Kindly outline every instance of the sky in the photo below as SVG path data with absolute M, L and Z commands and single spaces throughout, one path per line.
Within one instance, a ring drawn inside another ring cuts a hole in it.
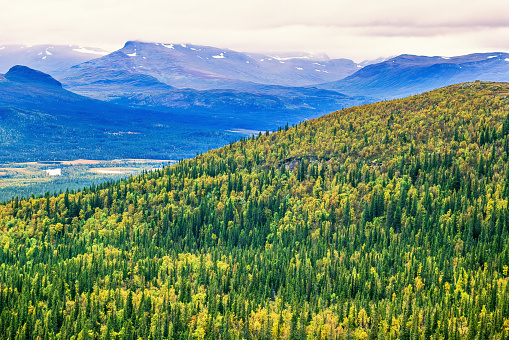
M 11 44 L 75 44 L 92 47 L 99 47 L 111 51 L 121 48 L 127 40 L 167 43 L 186 43 L 212 46 L 246 52 L 275 53 L 307 52 L 328 54 L 332 58 L 348 58 L 358 62 L 367 59 L 392 56 L 404 53 L 434 56 L 451 56 L 477 52 L 509 52 L 509 0 L 426 0 L 195 0 L 0 0 L 0 45 Z

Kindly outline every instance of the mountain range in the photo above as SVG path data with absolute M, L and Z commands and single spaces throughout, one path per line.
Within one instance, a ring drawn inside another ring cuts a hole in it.
M 10 45 L 0 47 L 0 74 L 15 65 L 23 65 L 48 73 L 61 82 L 66 89 L 105 99 L 111 94 L 165 91 L 177 89 L 214 90 L 223 89 L 252 92 L 273 93 L 276 89 L 301 87 L 308 88 L 314 87 L 331 90 L 353 96 L 364 96 L 375 100 L 410 95 L 458 82 L 478 80 L 505 81 L 509 76 L 509 54 L 501 52 L 479 53 L 453 57 L 430 57 L 405 54 L 390 58 L 382 58 L 356 63 L 348 59 L 331 59 L 326 55 L 296 53 L 292 55 L 244 53 L 215 47 L 186 44 L 171 44 L 128 41 L 122 48 L 111 53 L 96 48 L 75 46 L 51 45 L 24 46 Z
M 48 45 L 30 46 L 0 46 L 0 70 L 20 63 L 50 74 L 45 76 L 32 70 L 16 67 L 0 77 L 3 140 L 10 148 L 4 148 L 4 159 L 11 157 L 51 160 L 67 157 L 138 157 L 146 147 L 151 158 L 188 157 L 211 147 L 217 147 L 243 134 L 274 129 L 288 123 L 293 124 L 342 108 L 415 94 L 457 82 L 478 80 L 508 81 L 509 77 L 509 53 L 481 53 L 448 58 L 405 55 L 359 63 L 346 59 L 331 59 L 325 55 L 298 53 L 292 55 L 243 53 L 214 47 L 185 44 L 169 44 L 129 41 L 120 49 L 111 53 L 89 47 Z M 35 145 L 46 138 L 56 140 L 47 155 Z M 69 143 L 75 143 L 76 136 L 85 143 L 73 152 Z M 37 126 L 48 127 L 38 132 Z M 127 130 L 138 134 L 123 134 Z M 165 127 L 160 131 L 153 126 Z M 163 134 L 165 142 L 159 143 Z
M 354 95 L 352 99 L 335 91 L 327 91 L 302 86 L 324 82 L 328 79 L 337 79 L 353 73 L 359 67 L 353 61 L 344 59 L 330 60 L 325 56 L 300 55 L 294 58 L 288 57 L 271 57 L 260 55 L 252 55 L 212 47 L 181 44 L 157 44 L 132 41 L 126 43 L 123 48 L 105 56 L 74 66 L 59 74 L 57 78 L 61 80 L 65 87 L 74 92 L 98 99 L 115 101 L 124 105 L 150 105 L 159 109 L 178 108 L 219 111 L 251 111 L 263 112 L 276 110 L 279 112 L 307 110 L 307 117 L 317 116 L 336 108 L 371 101 Z

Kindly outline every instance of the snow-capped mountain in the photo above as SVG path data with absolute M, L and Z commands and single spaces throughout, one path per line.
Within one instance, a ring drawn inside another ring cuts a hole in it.
M 275 56 L 253 55 L 211 47 L 181 44 L 159 44 L 136 42 L 127 42 L 123 48 L 108 55 L 73 66 L 58 78 L 66 89 L 92 98 L 110 101 L 124 105 L 139 107 L 146 105 L 158 110 L 179 109 L 207 110 L 217 112 L 295 112 L 307 112 L 307 117 L 317 116 L 333 109 L 366 102 L 365 98 L 344 95 L 335 91 L 297 87 L 296 76 L 304 83 L 315 83 L 330 76 L 334 68 L 336 73 L 335 80 L 342 76 L 339 71 L 346 68 L 357 69 L 356 65 L 351 61 L 339 60 L 328 60 L 327 56 L 319 56 L 302 54 L 291 56 Z M 313 78 L 304 70 L 312 68 L 311 74 Z M 292 86 L 283 86 L 278 83 L 291 83 Z M 332 70 L 327 74 L 326 69 Z
M 23 65 L 57 76 L 63 71 L 74 65 L 88 61 L 108 54 L 109 53 L 101 49 L 88 47 L 82 47 L 74 45 L 36 45 L 32 46 L 18 45 L 6 45 L 0 47 L 0 73 L 4 73 L 12 67 L 16 65 Z
M 269 56 L 258 54 L 249 54 L 214 47 L 183 44 L 146 43 L 137 41 L 128 41 L 123 48 L 103 57 L 75 66 L 64 77 L 75 80 L 88 73 L 97 68 L 122 69 L 127 72 L 149 75 L 168 85 L 179 88 L 210 89 L 226 88 L 237 89 L 245 83 L 254 83 L 287 86 L 306 86 L 341 79 L 358 71 L 358 65 L 347 59 L 330 59 L 324 55 L 299 54 L 292 56 L 281 55 Z

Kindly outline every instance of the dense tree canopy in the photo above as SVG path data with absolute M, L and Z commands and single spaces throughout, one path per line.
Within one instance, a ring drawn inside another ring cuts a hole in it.
M 0 207 L 0 339 L 426 339 L 506 339 L 509 335 L 509 205 L 509 84 L 477 82 L 452 86 L 408 98 L 346 109 L 299 125 L 245 139 L 166 168 L 121 181 L 89 187 L 81 191 L 12 201 Z

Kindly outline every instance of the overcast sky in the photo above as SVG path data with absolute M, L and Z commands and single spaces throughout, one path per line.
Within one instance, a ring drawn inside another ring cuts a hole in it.
M 122 47 L 126 40 L 137 40 L 168 43 L 188 43 L 213 46 L 251 52 L 291 52 L 296 51 L 326 53 L 331 57 L 344 57 L 358 61 L 395 55 L 403 53 L 449 56 L 477 52 L 509 51 L 509 0 L 404 0 L 154 0 L 0 0 L 0 44 L 77 44 L 114 50 Z

